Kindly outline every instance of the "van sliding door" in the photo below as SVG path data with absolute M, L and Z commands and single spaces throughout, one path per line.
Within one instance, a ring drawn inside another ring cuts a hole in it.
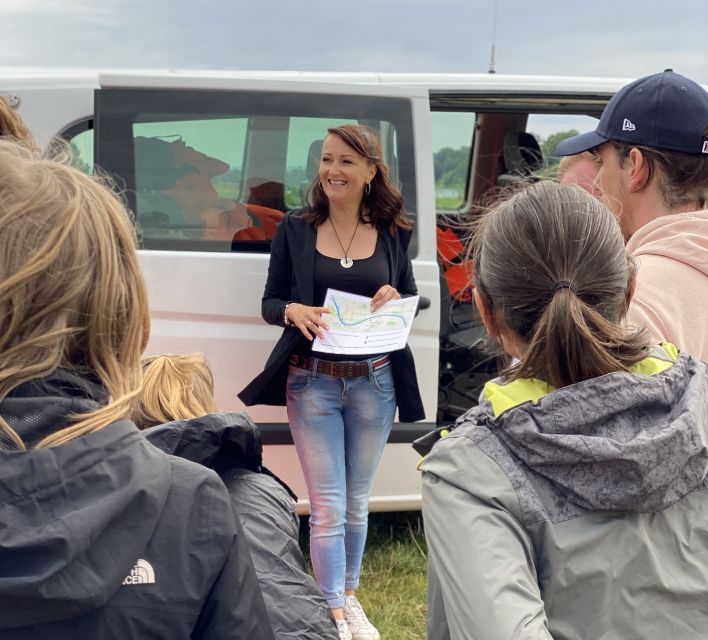
M 102 77 L 95 108 L 95 164 L 114 178 L 134 216 L 151 304 L 152 330 L 148 353 L 204 351 L 214 370 L 219 410 L 245 410 L 236 395 L 262 369 L 282 329 L 265 324 L 259 315 L 273 233 L 286 212 L 304 205 L 308 189 L 317 178 L 321 142 L 330 127 L 345 123 L 366 124 L 381 136 L 384 159 L 404 196 L 405 208 L 416 223 L 411 251 L 419 292 L 433 303 L 417 317 L 409 341 L 416 357 L 417 373 L 430 422 L 434 421 L 437 397 L 438 325 L 438 273 L 435 258 L 432 189 L 421 185 L 432 181 L 429 158 L 421 159 L 417 150 L 418 122 L 427 123 L 428 103 L 426 91 L 374 85 L 272 81 L 230 78 L 132 77 L 119 75 Z M 389 505 L 418 496 L 419 487 L 410 440 L 433 426 L 395 424 L 374 491 L 374 502 Z M 302 496 L 306 493 L 289 433 L 284 408 L 259 406 L 247 409 L 260 426 L 267 447 L 266 462 Z M 397 449 L 408 461 L 402 466 Z M 401 475 L 401 466 L 411 471 Z

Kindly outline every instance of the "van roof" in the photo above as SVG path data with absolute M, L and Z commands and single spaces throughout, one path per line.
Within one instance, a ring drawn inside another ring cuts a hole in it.
M 288 71 L 137 69 L 75 69 L 19 67 L 7 68 L 0 67 L 0 88 L 5 89 L 59 86 L 74 88 L 108 86 L 114 81 L 125 87 L 133 79 L 142 87 L 149 78 L 160 79 L 163 86 L 165 80 L 172 78 L 182 80 L 195 79 L 262 80 L 328 82 L 423 86 L 433 90 L 461 88 L 503 91 L 532 91 L 613 93 L 633 78 L 612 78 L 568 76 L 518 75 L 474 73 L 393 73 L 330 71 Z

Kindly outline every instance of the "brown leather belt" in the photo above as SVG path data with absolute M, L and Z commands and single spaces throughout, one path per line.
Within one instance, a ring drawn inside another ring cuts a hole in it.
M 354 361 L 331 361 L 308 357 L 304 357 L 293 354 L 290 357 L 290 364 L 303 369 L 312 370 L 316 360 L 317 366 L 317 372 L 335 377 L 348 377 L 367 376 L 369 373 L 369 367 L 368 363 L 370 362 L 374 371 L 390 364 L 390 359 L 389 355 L 381 356 L 370 360 Z

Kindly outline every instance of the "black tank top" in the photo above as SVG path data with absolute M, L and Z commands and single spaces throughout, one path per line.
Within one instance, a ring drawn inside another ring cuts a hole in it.
M 353 261 L 353 266 L 348 269 L 342 268 L 339 258 L 331 258 L 316 251 L 314 270 L 314 306 L 323 306 L 327 290 L 330 288 L 368 297 L 373 297 L 380 287 L 389 283 L 389 266 L 384 243 L 379 233 L 374 252 L 370 257 Z M 323 353 L 312 350 L 312 343 L 303 337 L 293 352 L 299 355 L 310 355 L 328 360 L 341 361 L 363 360 L 373 357 L 378 354 L 367 354 L 347 355 Z

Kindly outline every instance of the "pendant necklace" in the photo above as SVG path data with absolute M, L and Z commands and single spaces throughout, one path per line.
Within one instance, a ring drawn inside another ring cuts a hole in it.
M 354 231 L 348 245 L 346 249 L 344 247 L 338 234 L 331 218 L 329 218 L 332 228 L 343 252 L 344 252 L 344 256 L 340 259 L 340 264 L 343 268 L 348 269 L 352 267 L 354 263 L 352 259 L 348 256 L 348 252 L 352 244 L 354 238 L 358 229 L 359 223 L 358 220 Z

